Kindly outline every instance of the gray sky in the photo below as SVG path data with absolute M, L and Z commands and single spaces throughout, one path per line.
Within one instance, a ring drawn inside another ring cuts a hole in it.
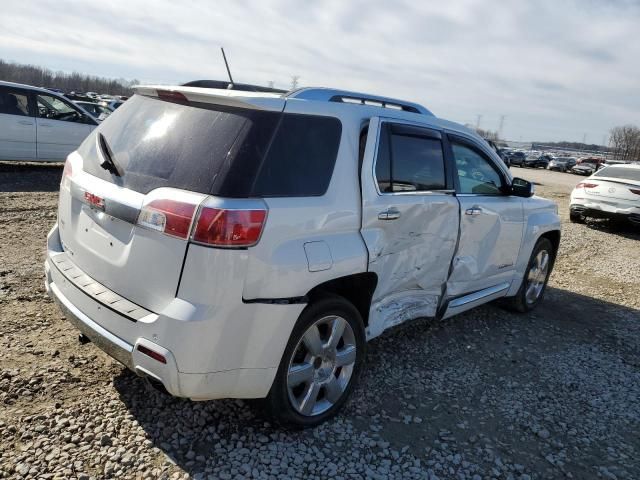
M 629 123 L 640 124 L 640 0 L 564 1 L 450 0 L 446 2 L 395 1 L 231 1 L 227 2 L 110 0 L 101 2 L 58 0 L 53 7 L 48 0 L 5 1 L 0 16 L 0 59 L 110 77 L 137 78 L 144 82 L 176 83 L 196 79 L 223 79 L 227 77 L 218 47 L 225 46 L 235 81 L 262 84 L 273 81 L 277 87 L 289 88 L 292 75 L 299 75 L 302 86 L 330 86 L 404 98 L 424 104 L 438 116 L 463 123 L 476 123 L 477 115 L 482 114 L 481 127 L 497 130 L 501 115 L 506 115 L 503 136 L 511 140 L 574 140 L 600 144 L 612 126 Z

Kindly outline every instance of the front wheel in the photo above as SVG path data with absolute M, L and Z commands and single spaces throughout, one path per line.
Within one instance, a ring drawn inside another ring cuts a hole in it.
M 533 250 L 521 285 L 518 291 L 514 297 L 504 299 L 506 306 L 511 309 L 523 313 L 534 309 L 542 300 L 545 292 L 548 279 L 552 269 L 556 253 L 552 243 L 549 239 L 543 237 L 538 240 Z
M 302 313 L 292 333 L 277 372 L 276 377 L 266 401 L 267 410 L 279 423 L 298 428 L 310 427 L 320 424 L 336 414 L 345 402 L 353 388 L 363 364 L 366 344 L 362 318 L 357 310 L 352 304 L 341 297 L 336 296 L 312 302 Z

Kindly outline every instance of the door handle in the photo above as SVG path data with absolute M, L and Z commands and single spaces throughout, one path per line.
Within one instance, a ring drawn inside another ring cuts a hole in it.
M 49 127 L 53 126 L 50 124 L 42 123 L 38 125 L 41 127 Z
M 34 124 L 31 122 L 22 120 L 22 121 L 17 122 L 21 125 L 33 126 Z
M 400 218 L 401 214 L 397 209 L 393 208 L 390 208 L 385 211 L 379 213 L 378 215 L 378 219 L 381 220 L 394 220 Z
M 483 211 L 481 207 L 475 206 L 471 208 L 465 210 L 465 214 L 467 215 L 474 216 L 480 215 Z

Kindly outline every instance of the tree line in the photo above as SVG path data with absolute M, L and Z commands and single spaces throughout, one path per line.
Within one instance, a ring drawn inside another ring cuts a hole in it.
M 4 61 L 0 58 L 0 80 L 30 85 L 40 87 L 61 89 L 66 93 L 73 92 L 95 92 L 99 94 L 122 95 L 132 95 L 131 85 L 139 84 L 138 80 L 127 80 L 123 78 L 111 79 L 83 74 L 78 72 L 67 73 L 60 71 L 55 72 L 49 69 L 37 66 Z
M 634 125 L 615 126 L 610 132 L 610 148 L 614 159 L 625 161 L 640 161 L 640 128 Z

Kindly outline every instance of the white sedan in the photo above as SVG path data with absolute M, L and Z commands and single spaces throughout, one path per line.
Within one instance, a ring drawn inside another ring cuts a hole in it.
M 89 114 L 62 96 L 51 91 L 35 87 L 7 82 L 0 82 L 0 160 L 35 161 L 64 161 L 67 155 L 76 149 L 85 138 L 99 123 Z
M 570 221 L 575 222 L 581 222 L 586 217 L 608 218 L 616 220 L 625 220 L 640 226 L 640 165 L 623 164 L 621 165 L 611 165 L 601 169 L 582 182 L 578 183 L 572 192 L 570 206 Z

